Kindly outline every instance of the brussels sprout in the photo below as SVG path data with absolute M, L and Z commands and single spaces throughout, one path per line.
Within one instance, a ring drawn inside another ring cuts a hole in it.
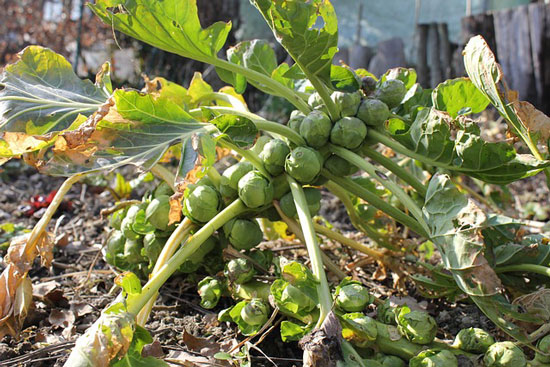
M 296 147 L 287 157 L 285 163 L 285 170 L 289 175 L 298 181 L 305 184 L 312 183 L 320 174 L 322 166 L 322 158 L 320 154 L 313 149 L 306 147 Z
M 165 231 L 168 227 L 170 207 L 170 197 L 166 195 L 159 195 L 150 202 L 147 207 L 145 212 L 146 220 L 154 226 L 157 230 Z
M 124 246 L 124 259 L 130 264 L 136 264 L 144 261 L 143 257 L 141 256 L 142 242 L 138 239 L 134 239 L 126 238 Z
M 315 109 L 324 108 L 324 102 L 321 97 L 317 92 L 313 92 L 308 98 L 308 103 L 311 108 Z
M 300 134 L 306 141 L 308 145 L 315 148 L 319 148 L 323 146 L 327 143 L 331 133 L 332 123 L 328 115 L 321 111 L 315 110 L 307 115 L 303 120 L 300 126 Z
M 166 239 L 160 238 L 154 233 L 148 233 L 143 238 L 143 248 L 141 254 L 149 259 L 150 263 L 155 263 L 166 242 Z
M 363 363 L 364 367 L 382 367 L 382 365 L 379 361 L 372 359 L 363 359 Z
M 168 183 L 167 183 L 163 181 L 154 189 L 153 194 L 153 198 L 158 198 L 156 197 L 167 195 L 165 196 L 170 196 L 174 194 L 174 192 Z
M 324 168 L 334 175 L 340 177 L 348 176 L 358 171 L 357 167 L 351 164 L 346 160 L 336 155 L 332 155 L 326 159 L 324 164 Z
M 362 87 L 362 88 L 366 93 L 371 92 L 375 90 L 377 84 L 377 80 L 374 77 L 370 76 L 366 76 L 361 79 Z
M 287 305 L 293 304 L 295 311 L 293 312 L 310 312 L 317 306 L 316 302 L 299 288 L 289 283 L 287 283 L 282 280 L 277 280 L 286 283 L 280 295 L 280 301 Z
M 458 367 L 458 361 L 456 357 L 450 351 L 446 350 L 437 350 L 429 349 L 421 352 L 416 356 L 412 358 L 409 362 L 409 367 Z
M 259 244 L 263 239 L 263 234 L 259 225 L 255 220 L 243 219 L 232 219 L 223 226 L 224 233 L 229 242 L 238 250 L 249 250 Z
M 192 221 L 200 223 L 205 223 L 218 214 L 220 207 L 220 198 L 218 192 L 212 187 L 205 185 L 193 187 L 186 197 L 183 204 L 183 213 Z
M 204 241 L 198 249 L 194 251 L 178 269 L 181 273 L 193 273 L 201 266 L 204 259 L 206 255 L 210 253 L 216 246 L 218 244 L 218 240 L 214 236 L 210 236 L 207 240 Z
M 336 122 L 331 131 L 330 136 L 331 142 L 349 149 L 354 149 L 360 146 L 367 134 L 367 127 L 362 121 L 354 117 L 344 117 Z
M 222 196 L 228 198 L 233 199 L 237 197 L 238 193 L 238 183 L 241 178 L 247 173 L 253 170 L 253 166 L 250 162 L 246 161 L 241 161 L 226 169 L 221 176 L 219 189 Z
M 230 283 L 241 284 L 249 282 L 253 277 L 256 273 L 253 265 L 249 260 L 242 258 L 236 258 L 238 259 L 233 259 L 228 262 L 225 267 L 224 274 Z
M 290 191 L 290 187 L 286 176 L 284 175 L 280 175 L 278 176 L 277 176 L 272 179 L 272 183 L 274 190 L 274 199 L 276 200 L 280 200 L 284 195 Z
M 346 312 L 357 312 L 361 311 L 369 304 L 374 303 L 374 298 L 360 282 L 351 280 L 349 277 L 342 280 L 342 281 L 335 291 L 335 304 Z
M 541 350 L 543 352 L 547 354 L 550 354 L 550 335 L 546 335 L 546 336 L 540 339 L 537 344 L 537 348 Z M 534 360 L 541 363 L 546 364 L 550 364 L 550 355 L 544 355 L 538 352 L 536 352 Z
M 360 105 L 357 113 L 357 117 L 361 120 L 367 125 L 376 127 L 381 125 L 388 119 L 390 115 L 390 111 L 387 105 L 381 101 L 377 99 L 364 99 Z
M 302 122 L 305 117 L 305 114 L 297 110 L 293 110 L 291 114 L 288 122 L 287 125 L 289 127 L 298 133 L 300 132 L 300 126 Z
M 434 340 L 437 332 L 437 325 L 435 319 L 432 317 L 425 311 L 411 311 L 410 308 L 405 305 L 400 307 L 397 316 L 397 325 L 400 332 L 410 341 L 417 344 L 429 344 Z
M 268 306 L 260 299 L 252 299 L 245 307 L 241 309 L 240 315 L 243 321 L 250 325 L 263 325 L 268 320 L 269 310 Z
M 129 207 L 125 216 L 121 223 L 121 229 L 125 237 L 129 239 L 136 240 L 139 238 L 139 234 L 133 230 L 133 225 L 139 212 L 141 209 L 140 205 L 134 205 Z
M 272 203 L 274 193 L 273 186 L 269 180 L 256 171 L 251 171 L 244 175 L 238 182 L 238 193 L 239 197 L 248 208 L 256 208 Z
M 263 135 L 258 138 L 253 146 L 250 150 L 257 155 L 259 155 L 267 143 L 273 139 L 269 136 Z
M 271 174 L 275 176 L 279 175 L 284 172 L 284 165 L 286 157 L 290 152 L 290 149 L 285 142 L 279 139 L 273 139 L 264 146 L 262 151 L 259 156 L 262 161 L 263 161 L 265 169 Z
M 387 300 L 382 304 L 377 306 L 377 313 L 376 318 L 381 322 L 385 324 L 392 325 L 396 325 L 396 313 L 399 311 L 394 307 L 392 307 L 389 300 Z
M 200 304 L 203 308 L 210 309 L 214 308 L 218 303 L 223 291 L 223 286 L 221 282 L 217 279 L 213 277 L 206 277 L 198 283 L 198 293 L 201 298 Z
M 383 367 L 405 367 L 405 362 L 401 359 L 398 357 L 389 355 L 387 356 L 383 356 L 378 359 L 382 366 Z
M 361 101 L 361 92 L 347 93 L 336 91 L 331 94 L 331 98 L 338 107 L 340 109 L 340 113 L 341 117 L 354 116 L 357 112 L 359 105 Z
M 482 329 L 478 328 L 469 328 L 460 330 L 455 339 L 453 346 L 468 352 L 477 353 L 485 353 L 490 346 L 495 343 L 494 339 L 489 333 Z
M 385 81 L 378 86 L 374 93 L 375 98 L 379 99 L 386 104 L 389 108 L 393 108 L 399 106 L 405 95 L 407 91 L 405 85 L 401 80 L 395 79 Z
M 106 242 L 105 247 L 105 258 L 106 262 L 113 266 L 117 266 L 117 258 L 124 253 L 124 248 L 126 239 L 121 231 L 115 230 L 110 235 Z
M 316 215 L 320 209 L 321 205 L 321 193 L 318 189 L 311 187 L 307 187 L 303 189 L 309 211 L 312 216 Z M 292 193 L 289 192 L 281 198 L 280 202 L 280 206 L 285 215 L 291 218 L 296 218 L 297 212 Z
M 342 334 L 344 338 L 360 348 L 364 348 L 373 344 L 377 337 L 378 333 L 376 322 L 371 318 L 359 312 L 345 314 L 342 316 L 343 326 Z
M 121 230 L 121 226 L 122 222 L 126 215 L 126 211 L 125 209 L 121 209 L 111 214 L 110 218 L 109 219 L 109 223 L 111 227 L 117 230 Z
M 486 367 L 523 367 L 527 366 L 527 361 L 523 351 L 512 342 L 507 341 L 505 342 L 497 342 L 490 346 L 484 356 L 483 361 Z

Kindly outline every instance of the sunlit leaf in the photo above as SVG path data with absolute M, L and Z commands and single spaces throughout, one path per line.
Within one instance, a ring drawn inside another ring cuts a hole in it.
M 246 118 L 234 115 L 220 115 L 209 121 L 213 124 L 235 144 L 240 147 L 249 147 L 255 142 L 258 131 L 254 123 L 250 120 Z
M 114 367 L 168 367 L 167 363 L 159 359 L 150 356 L 146 357 L 142 357 L 142 351 L 144 346 L 153 342 L 152 338 L 148 331 L 140 326 L 136 326 L 132 341 L 127 353 L 119 360 L 110 365 Z
M 381 83 L 387 80 L 397 79 L 402 81 L 407 89 L 411 88 L 415 84 L 417 79 L 417 75 L 415 70 L 411 68 L 398 67 L 390 69 L 380 77 L 380 83 Z
M 455 78 L 457 79 L 448 80 L 438 85 L 433 91 L 432 96 L 433 104 L 435 108 L 441 111 L 446 111 L 451 117 L 455 118 L 460 114 L 475 114 L 484 110 L 490 102 L 476 87 L 468 78 Z
M 360 87 L 360 81 L 356 74 L 351 69 L 342 66 L 332 65 L 331 68 L 330 75 L 332 86 L 335 89 L 346 92 L 353 92 L 357 91 Z

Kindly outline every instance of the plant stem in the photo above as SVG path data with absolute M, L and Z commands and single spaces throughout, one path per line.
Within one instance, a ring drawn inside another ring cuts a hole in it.
M 425 221 L 421 210 L 414 200 L 413 200 L 405 193 L 401 187 L 391 180 L 374 166 L 356 154 L 344 148 L 330 144 L 330 149 L 333 153 L 350 162 L 369 174 L 372 178 L 377 180 L 385 187 L 392 192 L 411 213 L 416 219 L 420 225 L 424 229 L 425 233 L 429 233 L 429 228 Z
M 333 175 L 325 169 L 323 169 L 321 174 L 352 194 L 361 198 L 378 209 L 384 212 L 423 237 L 429 238 L 429 236 L 425 229 L 413 218 L 390 205 L 368 190 L 348 178 L 337 177 Z
M 336 105 L 330 96 L 329 91 L 325 84 L 319 79 L 315 76 L 309 78 L 311 83 L 323 101 L 327 109 L 330 119 L 335 123 L 340 117 L 340 113 Z M 305 72 L 306 69 L 299 65 L 301 69 Z
M 185 246 L 179 249 L 159 270 L 147 283 L 143 288 L 141 293 L 129 302 L 127 309 L 130 314 L 137 315 L 149 300 L 155 295 L 158 290 L 186 259 L 201 246 L 203 242 L 211 236 L 214 232 L 228 221 L 247 210 L 246 206 L 242 202 L 241 200 L 237 199 L 218 214 L 193 235 L 189 239 Z
M 84 172 L 79 174 L 76 174 L 67 178 L 60 187 L 46 210 L 41 218 L 33 228 L 25 245 L 24 252 L 26 255 L 30 255 L 36 250 L 36 246 L 46 229 L 50 221 L 62 202 L 64 197 L 75 183 L 79 181 L 82 177 L 86 175 Z
M 530 272 L 550 277 L 550 268 L 545 266 L 533 264 L 516 264 L 518 265 L 497 266 L 495 269 L 496 273 L 515 272 Z
M 325 273 L 323 267 L 321 251 L 318 244 L 311 216 L 308 208 L 306 199 L 302 188 L 294 179 L 287 175 L 287 180 L 289 184 L 300 221 L 312 267 L 312 272 L 318 282 L 317 289 L 319 300 L 320 315 L 316 326 L 320 327 L 324 320 L 331 310 L 332 306 L 332 299 Z
M 267 120 L 257 114 L 228 107 L 214 106 L 216 107 L 203 107 L 203 108 L 223 114 L 229 114 L 241 116 L 250 119 L 255 124 L 258 129 L 282 135 L 296 145 L 305 145 L 305 141 L 297 132 L 283 124 Z M 193 110 L 189 112 L 196 111 Z
M 240 74 L 253 81 L 266 86 L 276 95 L 280 96 L 287 99 L 292 104 L 303 113 L 308 114 L 311 110 L 305 101 L 293 90 L 278 82 L 266 75 L 222 59 L 216 58 L 217 59 L 205 61 L 215 66 Z
M 360 252 L 369 256 L 379 261 L 384 262 L 385 255 L 380 252 L 370 248 L 341 234 L 331 230 L 317 223 L 314 223 L 314 228 L 316 232 Z
M 411 186 L 423 197 L 425 197 L 427 190 L 425 185 L 420 182 L 417 178 L 392 160 L 386 157 L 375 150 L 369 147 L 365 147 L 362 151 L 365 155 L 386 168 Z
M 154 267 L 150 275 L 150 278 L 154 276 L 161 268 L 172 256 L 187 237 L 194 226 L 192 222 L 187 218 L 185 218 L 172 233 L 168 239 L 157 259 Z M 137 316 L 136 321 L 139 326 L 144 326 L 148 319 L 159 292 L 156 292 L 141 310 Z
M 175 175 L 164 166 L 160 164 L 157 164 L 152 167 L 151 167 L 150 171 L 156 176 L 166 182 L 174 192 L 176 191 L 175 182 Z
M 219 189 L 220 184 L 221 180 L 221 176 L 217 170 L 213 167 L 209 167 L 209 168 L 207 171 L 207 175 L 210 179 L 216 188 L 217 189 Z
M 217 143 L 221 146 L 225 148 L 233 150 L 251 163 L 257 170 L 261 172 L 262 175 L 271 180 L 271 175 L 266 171 L 261 160 L 253 151 L 249 150 L 242 149 L 224 139 L 220 139 Z

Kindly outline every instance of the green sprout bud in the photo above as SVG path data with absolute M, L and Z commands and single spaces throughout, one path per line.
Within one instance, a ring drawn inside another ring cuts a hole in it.
M 268 142 L 272 140 L 272 138 L 268 136 L 264 135 L 263 135 L 258 138 L 253 146 L 250 150 L 254 153 L 258 155 L 260 154 L 264 147 Z
M 155 263 L 166 242 L 166 238 L 160 238 L 154 233 L 148 233 L 143 238 L 143 248 L 141 252 L 142 255 L 148 258 L 151 263 Z
M 263 239 L 263 234 L 259 225 L 255 220 L 243 219 L 232 219 L 223 226 L 224 233 L 229 242 L 238 250 L 249 250 L 259 244 Z
M 354 149 L 360 146 L 367 134 L 367 127 L 360 119 L 353 117 L 344 117 L 336 122 L 331 131 L 330 136 L 331 143 L 350 149 Z
M 178 269 L 180 272 L 189 274 L 194 272 L 198 270 L 206 256 L 208 254 L 215 248 L 218 243 L 217 237 L 211 236 L 206 240 L 204 241 L 198 249 L 194 251 Z
M 223 173 L 220 179 L 220 184 L 219 189 L 222 196 L 228 198 L 233 199 L 238 196 L 238 182 L 244 175 L 253 170 L 253 166 L 250 162 L 246 161 L 241 161 L 226 169 Z
M 390 109 L 399 106 L 405 95 L 407 91 L 405 84 L 401 80 L 395 79 L 391 79 L 385 81 L 378 86 L 374 94 L 375 97 L 385 103 Z
M 300 134 L 306 141 L 308 145 L 315 148 L 319 148 L 325 145 L 329 139 L 332 127 L 332 123 L 328 115 L 323 112 L 318 110 L 314 110 L 305 117 L 300 126 Z
M 315 301 L 305 293 L 297 287 L 289 283 L 286 283 L 282 292 L 280 296 L 280 301 L 287 305 L 291 304 L 295 307 L 293 311 L 298 312 L 302 311 L 305 312 L 309 312 L 313 310 L 317 305 Z M 285 283 L 285 282 L 281 280 L 279 281 Z
M 121 226 L 122 222 L 126 215 L 126 210 L 122 209 L 119 210 L 111 214 L 109 218 L 109 223 L 111 227 L 117 230 L 121 230 Z
M 318 189 L 311 187 L 307 187 L 303 189 L 306 200 L 311 217 L 312 216 L 316 215 L 320 209 L 321 205 L 321 193 Z M 297 212 L 292 193 L 289 192 L 281 198 L 280 202 L 280 206 L 285 215 L 291 218 L 297 217 Z
M 357 117 L 365 123 L 366 125 L 375 127 L 383 125 L 390 115 L 390 111 L 387 105 L 381 101 L 377 99 L 364 99 L 360 105 L 357 113 Z
M 347 278 L 342 281 L 342 284 L 337 287 L 335 295 L 336 299 L 335 300 L 337 306 L 347 312 L 358 312 L 363 310 L 368 305 L 374 301 L 374 297 L 370 294 L 366 288 L 356 281 L 351 281 Z
M 324 168 L 337 177 L 341 177 L 348 176 L 358 171 L 357 167 L 351 164 L 346 160 L 336 155 L 332 155 L 326 159 L 324 164 Z
M 527 361 L 523 351 L 512 342 L 507 341 L 505 342 L 499 342 L 495 343 L 489 347 L 483 359 L 484 365 L 487 367 L 523 367 L 527 366 Z
M 275 176 L 282 174 L 284 171 L 284 165 L 286 157 L 290 152 L 290 149 L 285 142 L 279 139 L 273 139 L 264 146 L 262 151 L 259 156 L 262 161 L 263 161 L 265 169 L 271 174 Z
M 489 333 L 482 329 L 478 328 L 468 328 L 460 330 L 455 339 L 453 346 L 460 349 L 468 352 L 477 353 L 485 353 L 490 346 L 495 343 L 494 338 Z
M 198 293 L 201 298 L 200 304 L 203 308 L 210 309 L 214 308 L 218 303 L 223 291 L 223 286 L 221 282 L 217 279 L 213 277 L 206 277 L 198 283 Z
M 380 358 L 379 359 L 380 364 L 381 362 L 382 367 L 404 367 L 406 366 L 404 361 L 398 357 L 389 355 L 388 356 L 384 356 Z
M 191 220 L 198 223 L 206 223 L 219 213 L 220 205 L 220 198 L 218 192 L 213 188 L 206 185 L 196 186 L 187 196 L 184 201 L 183 208 L 183 213 Z
M 280 200 L 284 195 L 290 191 L 290 187 L 286 176 L 284 175 L 280 175 L 278 176 L 277 176 L 272 179 L 272 183 L 274 190 L 274 199 L 276 200 Z
M 236 258 L 238 259 L 233 259 L 228 262 L 225 267 L 224 274 L 230 283 L 241 284 L 249 282 L 253 277 L 256 273 L 253 265 L 249 260 L 242 258 Z
M 537 344 L 537 348 L 541 350 L 543 352 L 549 355 L 544 355 L 538 352 L 535 353 L 535 361 L 536 361 L 543 364 L 550 364 L 550 339 L 550 335 L 546 335 L 546 336 L 540 339 Z
M 378 333 L 376 322 L 371 318 L 359 312 L 358 312 L 344 314 L 342 317 L 343 321 L 343 327 L 342 334 L 344 338 L 358 347 L 363 348 L 367 347 L 373 344 L 377 337 Z
M 361 92 L 348 93 L 336 91 L 331 94 L 331 98 L 338 107 L 340 109 L 340 113 L 341 117 L 354 116 L 356 115 L 359 105 L 361 101 Z
M 105 259 L 108 264 L 115 266 L 117 266 L 117 258 L 123 254 L 125 245 L 126 239 L 121 231 L 115 230 L 110 235 L 106 242 L 104 249 Z
M 272 203 L 274 192 L 273 187 L 270 181 L 256 171 L 251 171 L 244 175 L 238 182 L 238 193 L 239 197 L 248 208 L 256 208 Z
M 308 99 L 308 103 L 311 108 L 314 109 L 324 108 L 324 102 L 320 95 L 316 92 L 315 92 L 311 94 Z
M 132 239 L 126 238 L 124 246 L 124 259 L 130 264 L 138 264 L 144 260 L 141 255 L 142 243 L 139 238 L 137 239 Z
M 391 305 L 388 299 L 382 304 L 377 306 L 377 312 L 376 319 L 385 324 L 392 325 L 396 325 L 396 312 L 397 312 L 396 308 L 391 306 Z
M 125 216 L 121 223 L 121 229 L 125 237 L 129 239 L 136 240 L 139 238 L 139 234 L 133 230 L 133 225 L 136 221 L 138 214 L 141 209 L 140 205 L 134 205 L 129 207 Z
M 399 312 L 397 315 L 397 325 L 400 332 L 411 342 L 422 345 L 431 343 L 435 338 L 437 331 L 437 325 L 435 319 L 426 312 L 424 311 L 411 311 L 410 308 L 405 305 L 400 307 Z
M 166 195 L 159 195 L 152 200 L 148 205 L 145 212 L 146 216 L 146 220 L 154 226 L 157 230 L 165 231 L 168 227 L 170 207 L 170 197 Z
M 158 198 L 156 197 L 167 195 L 165 196 L 170 196 L 174 194 L 174 192 L 168 183 L 167 183 L 163 181 L 154 189 L 153 194 L 153 198 Z
M 409 367 L 458 367 L 458 362 L 457 358 L 453 354 L 453 353 L 447 350 L 439 350 L 429 349 L 421 352 L 416 356 L 412 358 L 409 362 Z
M 306 147 L 296 147 L 287 157 L 285 163 L 285 170 L 289 175 L 298 181 L 305 184 L 312 183 L 319 175 L 321 171 L 323 160 L 320 154 L 316 150 Z
M 289 127 L 298 133 L 300 132 L 300 127 L 302 122 L 305 117 L 305 114 L 297 110 L 293 110 L 291 114 L 288 122 L 287 125 Z
M 269 309 L 267 305 L 260 299 L 253 299 L 241 310 L 240 315 L 243 321 L 250 325 L 263 325 L 268 319 L 269 313 Z

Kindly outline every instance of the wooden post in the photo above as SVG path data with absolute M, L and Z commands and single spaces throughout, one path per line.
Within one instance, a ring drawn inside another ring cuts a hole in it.
M 440 42 L 440 60 L 442 67 L 443 79 L 449 79 L 453 76 L 452 69 L 452 59 L 450 42 L 449 40 L 448 27 L 447 23 L 438 23 L 438 31 Z
M 417 67 L 418 81 L 422 87 L 428 87 L 429 81 L 429 75 L 427 59 L 427 50 L 428 28 L 428 24 L 418 24 L 416 34 L 417 32 L 417 48 L 416 46 L 417 54 Z
M 544 37 L 547 19 L 546 18 L 545 5 L 540 3 L 529 4 L 528 10 L 529 14 L 530 37 L 533 65 L 534 81 L 537 94 L 535 103 L 538 108 L 547 109 L 546 102 L 542 97 L 545 93 L 544 82 L 544 70 L 543 70 L 545 59 L 545 52 L 547 53 L 546 57 L 549 56 L 548 52 L 543 47 L 545 42 Z
M 438 30 L 437 23 L 430 23 L 428 30 L 428 45 L 427 45 L 429 65 L 430 69 L 430 83 L 431 87 L 437 86 L 442 80 L 442 75 L 440 59 L 440 48 L 439 35 Z

